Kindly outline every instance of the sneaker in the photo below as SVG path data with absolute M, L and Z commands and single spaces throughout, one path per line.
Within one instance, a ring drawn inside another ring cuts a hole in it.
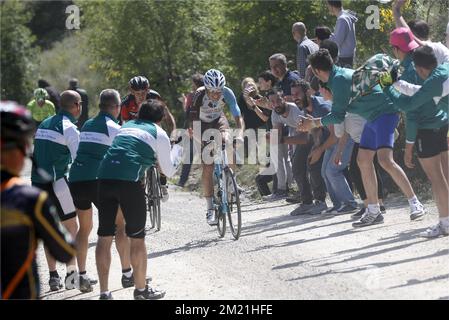
M 218 223 L 218 217 L 216 217 L 216 214 L 214 209 L 211 209 L 207 210 L 206 219 L 207 217 L 207 223 L 211 226 L 217 225 Z
M 167 202 L 169 198 L 169 196 L 168 189 L 166 185 L 161 185 L 161 192 L 162 196 L 161 201 L 163 202 Z
M 352 206 L 354 205 L 347 204 L 345 205 L 344 205 L 338 209 L 337 210 L 337 214 L 340 215 L 351 213 L 355 212 L 357 209 L 357 207 Z
M 92 278 L 89 276 L 87 276 L 87 278 L 89 281 L 91 285 L 96 285 L 98 282 L 98 280 L 94 278 Z
M 79 278 L 79 290 L 83 293 L 92 292 L 93 290 L 92 284 L 91 283 L 89 279 L 81 276 Z
M 311 209 L 307 211 L 307 214 L 314 215 L 320 214 L 328 208 L 326 203 L 322 201 L 316 200 L 314 205 Z
M 363 207 L 359 209 L 359 211 L 352 215 L 351 216 L 352 219 L 357 220 L 361 219 L 361 218 L 364 214 L 366 212 L 367 208 Z
M 50 290 L 53 291 L 57 291 L 63 288 L 62 279 L 58 276 L 54 276 L 56 277 L 50 277 L 49 282 Z
M 338 214 L 337 210 L 339 209 L 338 207 L 334 206 L 322 212 L 323 215 L 334 215 Z
M 99 300 L 114 300 L 112 296 L 111 292 L 107 292 L 109 293 L 104 293 L 100 294 Z
M 68 290 L 72 290 L 80 286 L 78 282 L 80 277 L 79 276 L 77 272 L 72 272 L 71 274 L 67 274 L 65 278 L 65 289 Z
M 412 221 L 417 219 L 425 215 L 426 213 L 426 212 L 423 206 L 420 202 L 416 202 L 410 205 L 410 218 Z
M 164 297 L 166 292 L 162 290 L 160 290 L 154 289 L 148 286 L 147 285 L 144 291 L 140 291 L 136 289 L 134 291 L 134 299 L 137 300 L 143 300 L 160 299 Z
M 272 201 L 276 201 L 284 199 L 287 197 L 287 193 L 284 191 L 282 192 L 277 192 L 265 197 L 263 197 L 263 200 L 271 202 Z
M 295 216 L 305 214 L 314 207 L 314 205 L 313 203 L 309 204 L 302 203 L 302 204 L 290 213 L 290 215 Z
M 134 278 L 132 274 L 131 277 L 127 277 L 123 274 L 122 273 L 121 283 L 123 288 L 128 288 L 134 286 Z
M 367 209 L 366 207 L 362 207 L 358 212 L 352 215 L 351 216 L 352 219 L 357 220 L 361 218 Z M 381 205 L 380 208 L 381 213 L 384 214 L 386 213 L 386 209 L 385 206 Z
M 420 237 L 429 238 L 436 238 L 442 236 L 448 236 L 449 234 L 449 227 L 444 227 L 440 221 L 439 223 L 431 227 L 425 231 L 420 233 L 419 234 Z
M 376 224 L 380 224 L 384 222 L 384 219 L 380 211 L 376 213 L 372 213 L 368 211 L 366 211 L 366 212 L 362 217 L 360 221 L 356 222 L 355 222 L 351 225 L 355 228 L 359 227 L 363 227 Z
M 286 200 L 286 202 L 294 204 L 302 202 L 301 201 L 301 199 L 297 196 L 290 196 L 292 197 L 287 197 Z

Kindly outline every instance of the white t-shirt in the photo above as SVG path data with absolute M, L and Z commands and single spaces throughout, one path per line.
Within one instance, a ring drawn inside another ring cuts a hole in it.
M 304 112 L 301 110 L 293 103 L 286 102 L 286 105 L 287 103 L 289 109 L 289 113 L 287 117 L 282 116 L 273 111 L 271 117 L 272 123 L 274 127 L 277 124 L 284 124 L 295 130 L 297 128 L 301 116 L 304 116 Z
M 445 63 L 449 63 L 449 49 L 440 42 L 424 41 L 423 42 L 424 44 L 432 48 L 434 52 L 437 59 L 439 65 Z

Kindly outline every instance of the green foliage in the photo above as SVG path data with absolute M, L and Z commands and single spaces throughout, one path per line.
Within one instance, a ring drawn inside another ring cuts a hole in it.
M 189 77 L 196 71 L 203 72 L 208 68 L 225 66 L 225 43 L 219 40 L 217 31 L 222 22 L 219 12 L 222 6 L 220 2 L 206 1 L 161 1 L 146 0 L 142 1 L 80 1 L 76 2 L 84 13 L 84 22 L 88 26 L 89 48 L 95 56 L 93 67 L 97 71 L 103 73 L 112 86 L 125 90 L 130 77 L 140 74 L 148 76 L 152 87 L 160 92 L 172 106 L 177 103 L 177 97 L 184 91 L 190 88 Z
M 313 37 L 313 31 L 315 27 L 324 22 L 315 18 L 322 15 L 323 7 L 320 2 L 312 1 L 228 1 L 226 8 L 226 29 L 228 30 L 229 54 L 234 71 L 233 76 L 236 81 L 248 76 L 255 76 L 259 73 L 269 68 L 268 57 L 275 53 L 284 53 L 294 66 L 295 64 L 296 45 L 291 33 L 291 27 L 294 22 L 301 21 L 305 22 L 309 32 L 309 36 Z
M 27 98 L 33 89 L 33 80 L 31 77 L 36 58 L 37 50 L 32 47 L 34 39 L 30 31 L 25 25 L 29 18 L 29 14 L 25 9 L 23 3 L 15 0 L 9 0 L 0 2 L 1 38 L 1 81 L 0 94 L 2 100 L 12 100 L 17 101 L 23 104 L 28 103 Z
M 26 9 L 32 13 L 29 21 L 27 25 L 30 29 L 37 39 L 36 44 L 45 49 L 49 49 L 54 42 L 61 41 L 69 32 L 65 26 L 67 15 L 65 11 L 68 5 L 74 4 L 72 0 L 66 0 L 62 1 L 26 1 Z
M 80 87 L 87 91 L 89 98 L 89 113 L 91 117 L 98 112 L 98 97 L 101 90 L 109 87 L 109 85 L 102 75 L 90 68 L 92 57 L 86 52 L 87 42 L 86 36 L 78 30 L 71 35 L 60 42 L 56 42 L 51 50 L 44 51 L 40 57 L 38 67 L 34 75 L 35 79 L 41 78 L 45 79 L 58 90 L 62 91 L 67 89 L 71 78 L 78 78 Z

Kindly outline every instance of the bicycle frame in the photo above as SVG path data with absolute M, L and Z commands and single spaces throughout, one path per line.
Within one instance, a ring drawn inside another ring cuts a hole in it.
M 228 186 L 226 185 L 223 172 L 229 168 L 228 163 L 227 156 L 225 148 L 225 145 L 222 145 L 220 156 L 220 163 L 215 163 L 214 170 L 214 174 L 218 182 L 219 188 L 218 192 L 220 192 L 221 196 L 221 203 L 217 204 L 220 214 L 226 214 L 229 212 L 229 208 L 227 196 L 228 196 L 227 190 Z

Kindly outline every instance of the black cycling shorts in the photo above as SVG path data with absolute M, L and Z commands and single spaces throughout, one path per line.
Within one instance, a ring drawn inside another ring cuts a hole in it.
M 141 182 L 126 181 L 122 180 L 103 179 L 98 182 L 99 219 L 98 236 L 106 237 L 115 235 L 116 226 L 115 222 L 118 208 L 121 207 L 126 225 L 125 230 L 128 237 L 133 238 L 145 238 L 146 214 L 146 200 L 143 186 Z
M 75 207 L 80 210 L 87 210 L 92 208 L 92 202 L 97 208 L 99 207 L 98 198 L 98 180 L 92 180 L 90 181 L 84 181 L 70 182 L 69 185 Z
M 67 178 L 63 177 L 54 182 L 46 183 L 38 183 L 32 182 L 32 185 L 48 193 L 49 198 L 56 207 L 58 215 L 61 221 L 66 221 L 76 217 L 76 212 L 71 193 L 68 184 Z
M 415 143 L 417 154 L 419 158 L 430 158 L 435 156 L 443 152 L 448 151 L 448 143 L 447 139 L 448 129 L 448 124 L 438 129 L 419 129 L 417 133 L 417 137 Z

